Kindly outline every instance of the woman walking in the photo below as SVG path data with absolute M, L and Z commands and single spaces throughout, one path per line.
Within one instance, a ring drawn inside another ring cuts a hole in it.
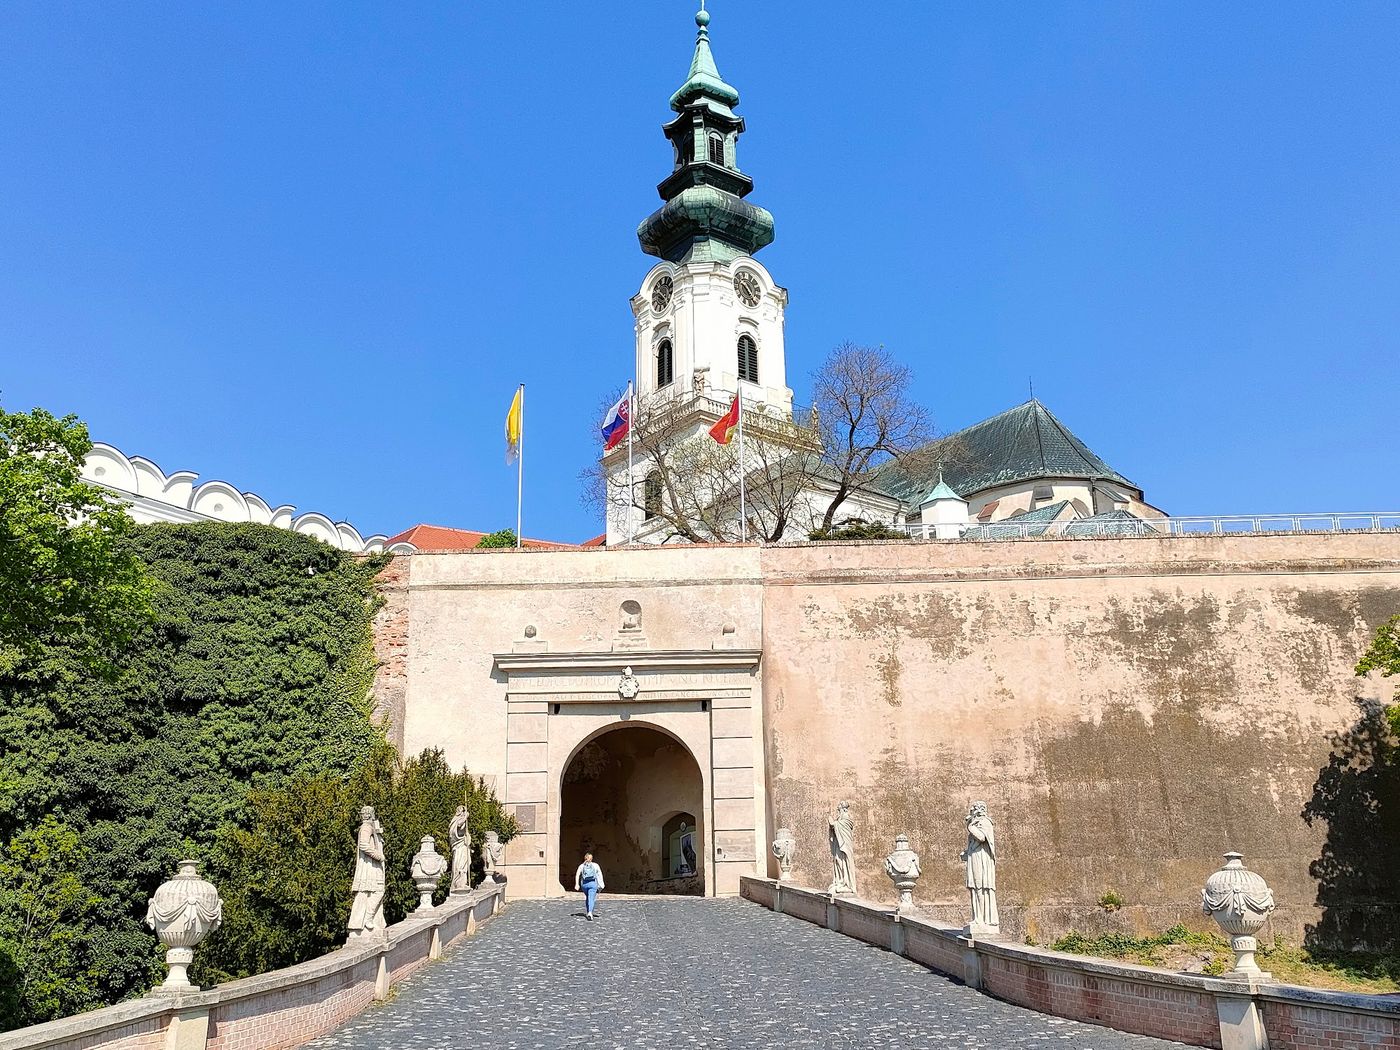
M 593 861 L 593 854 L 588 852 L 576 871 L 575 880 L 575 890 L 580 890 L 585 894 L 586 908 L 586 916 L 589 921 L 593 921 L 596 905 L 597 892 L 604 888 L 605 884 L 600 866 Z

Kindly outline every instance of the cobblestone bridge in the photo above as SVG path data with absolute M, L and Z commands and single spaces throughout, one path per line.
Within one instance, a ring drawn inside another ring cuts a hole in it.
M 605 900 L 595 923 L 586 922 L 577 901 L 517 901 L 443 962 L 409 979 L 390 1002 L 372 1009 L 311 1046 L 324 1050 L 452 1050 L 478 1044 L 498 1050 L 549 1050 L 553 1048 L 804 1047 L 839 1049 L 956 1047 L 971 1050 L 1025 1048 L 1148 1050 L 1182 1046 L 1043 1015 L 996 1001 L 895 955 L 741 900 L 667 898 Z

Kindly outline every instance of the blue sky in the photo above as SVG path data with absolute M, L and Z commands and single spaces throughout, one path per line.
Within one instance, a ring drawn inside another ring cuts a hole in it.
M 76 412 L 122 450 L 384 533 L 422 522 L 491 529 L 514 523 L 515 476 L 502 460 L 502 422 L 515 383 L 526 382 L 526 535 L 580 540 L 602 530 L 580 499 L 579 472 L 595 454 L 596 404 L 631 372 L 631 296 L 650 265 L 634 236 L 669 165 L 666 98 L 683 81 L 694 41 L 693 0 L 552 2 L 112 4 L 11 0 L 0 7 L 0 392 L 4 407 Z M 805 401 L 810 370 L 841 340 L 882 343 L 915 367 L 918 396 L 950 431 L 1025 400 L 1027 385 L 1097 452 L 1174 514 L 1396 509 L 1395 413 L 1400 394 L 1400 4 L 800 2 L 711 0 L 713 49 L 749 123 L 740 159 L 777 222 L 777 239 L 759 258 L 788 289 L 788 382 Z

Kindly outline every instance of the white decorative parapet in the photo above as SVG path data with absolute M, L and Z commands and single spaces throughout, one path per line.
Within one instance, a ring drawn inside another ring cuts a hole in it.
M 348 522 L 333 522 L 326 516 L 312 512 L 297 514 L 291 505 L 273 507 L 255 494 L 242 492 L 224 481 L 212 480 L 197 484 L 198 474 L 181 470 L 168 475 L 149 459 L 126 455 L 112 445 L 96 443 L 82 465 L 84 479 L 113 490 L 127 502 L 130 515 L 139 522 L 189 522 L 209 520 L 260 523 L 315 537 L 337 548 L 354 553 L 374 553 L 387 550 L 392 553 L 410 553 L 416 549 L 409 543 L 398 543 L 386 549 L 384 535 L 364 537 Z

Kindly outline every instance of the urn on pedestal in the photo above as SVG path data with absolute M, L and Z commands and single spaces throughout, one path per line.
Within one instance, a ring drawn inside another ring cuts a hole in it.
M 1208 879 L 1202 893 L 1202 908 L 1204 913 L 1213 917 L 1225 933 L 1231 936 L 1231 944 L 1236 956 L 1234 969 L 1223 976 L 1230 979 L 1270 980 L 1272 975 L 1260 970 L 1254 956 L 1257 946 L 1256 934 L 1275 907 L 1273 894 L 1261 876 L 1244 867 L 1242 854 L 1233 851 L 1225 854 L 1226 864 Z
M 484 872 L 483 881 L 497 882 L 502 880 L 498 876 L 498 869 L 503 863 L 504 845 L 500 840 L 499 833 L 494 830 L 488 830 L 485 834 L 485 840 L 481 849 Z
M 169 967 L 168 977 L 156 991 L 173 992 L 197 990 L 188 980 L 188 968 L 193 959 L 193 949 L 210 933 L 218 928 L 222 920 L 222 901 L 215 886 L 197 874 L 197 861 L 187 859 L 179 862 L 176 875 L 158 887 L 149 902 L 145 920 L 166 948 L 166 961 Z
M 894 884 L 900 895 L 897 910 L 901 915 L 915 910 L 912 893 L 917 880 L 921 874 L 919 855 L 910 848 L 907 835 L 901 833 L 896 838 L 893 852 L 886 858 L 884 867 L 887 874 Z
M 790 881 L 792 877 L 792 870 L 796 846 L 796 841 L 790 829 L 781 827 L 772 843 L 772 852 L 778 863 L 780 881 Z
M 419 850 L 411 859 L 411 877 L 420 896 L 420 901 L 417 910 L 427 910 L 433 907 L 432 896 L 447 867 L 447 860 L 436 851 L 434 837 L 430 835 L 422 837 Z

